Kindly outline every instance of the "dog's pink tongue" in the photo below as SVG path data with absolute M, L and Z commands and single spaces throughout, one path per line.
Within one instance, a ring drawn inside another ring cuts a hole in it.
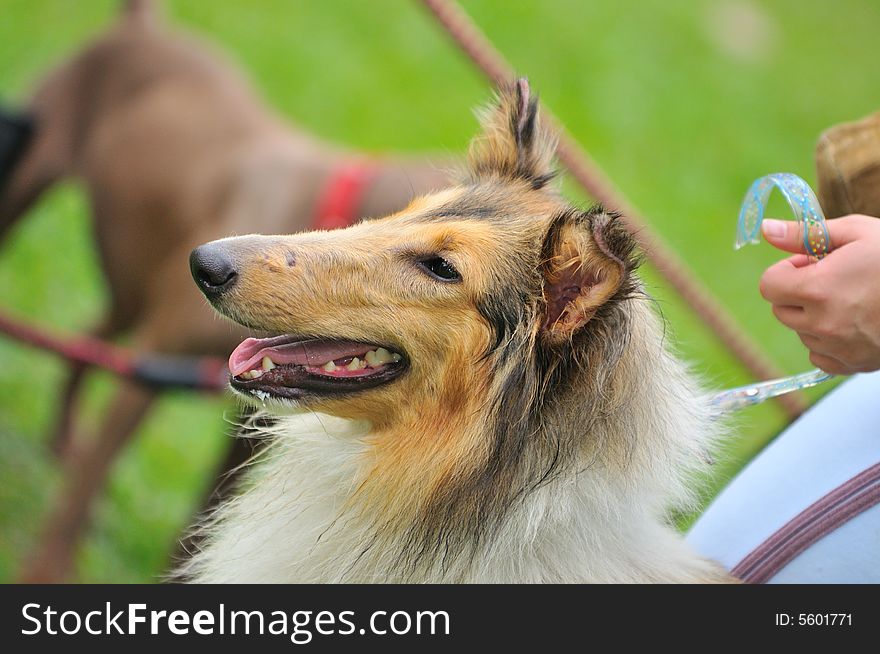
M 291 364 L 305 366 L 321 366 L 332 360 L 346 357 L 363 355 L 370 348 L 363 343 L 324 341 L 294 341 L 288 336 L 261 339 L 249 338 L 242 342 L 231 354 L 228 365 L 232 376 L 237 376 L 260 365 L 263 358 L 268 356 L 276 365 Z

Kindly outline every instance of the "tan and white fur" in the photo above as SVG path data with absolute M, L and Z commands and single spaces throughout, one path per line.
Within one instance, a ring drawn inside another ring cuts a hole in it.
M 418 199 L 399 213 L 342 230 L 279 237 L 251 236 L 214 241 L 193 253 L 194 276 L 204 283 L 204 268 L 225 264 L 223 277 L 206 294 L 220 312 L 251 328 L 318 339 L 330 349 L 341 340 L 388 347 L 400 361 L 375 368 L 387 381 L 359 390 L 314 368 L 310 378 L 294 367 L 273 367 L 259 378 L 234 377 L 232 387 L 277 417 L 270 427 L 258 428 L 273 440 L 239 495 L 204 522 L 205 544 L 180 570 L 185 577 L 204 582 L 731 582 L 721 567 L 694 554 L 670 522 L 670 512 L 694 507 L 693 484 L 719 431 L 706 397 L 685 365 L 668 350 L 663 328 L 635 272 L 634 242 L 615 215 L 596 208 L 583 212 L 568 205 L 551 186 L 553 140 L 541 123 L 524 80 L 500 91 L 499 102 L 483 116 L 484 134 L 473 143 L 469 170 L 459 186 Z

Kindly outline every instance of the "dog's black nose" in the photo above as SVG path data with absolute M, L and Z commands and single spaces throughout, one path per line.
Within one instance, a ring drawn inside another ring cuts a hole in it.
M 234 284 L 238 276 L 234 266 L 234 260 L 222 243 L 212 242 L 195 248 L 190 255 L 190 267 L 192 275 L 197 284 L 204 294 L 210 298 L 216 297 L 229 290 Z

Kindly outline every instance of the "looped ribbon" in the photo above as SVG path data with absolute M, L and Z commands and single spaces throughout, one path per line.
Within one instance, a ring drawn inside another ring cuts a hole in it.
M 801 228 L 805 252 L 818 261 L 830 251 L 831 245 L 824 214 L 814 193 L 808 184 L 800 177 L 791 173 L 774 173 L 757 179 L 748 190 L 740 209 L 735 246 L 737 250 L 747 244 L 760 242 L 760 226 L 763 221 L 767 202 L 773 190 L 778 189 L 788 202 Z M 732 411 L 756 404 L 777 396 L 817 385 L 834 377 L 818 368 L 804 373 L 742 386 L 717 393 L 712 399 L 712 405 L 724 412 Z

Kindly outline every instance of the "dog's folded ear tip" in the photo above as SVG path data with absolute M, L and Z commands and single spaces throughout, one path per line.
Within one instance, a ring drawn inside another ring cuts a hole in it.
M 597 206 L 584 213 L 591 227 L 592 237 L 597 247 L 604 255 L 617 262 L 627 274 L 639 267 L 638 242 L 622 214 L 616 211 L 603 209 L 601 206 Z

